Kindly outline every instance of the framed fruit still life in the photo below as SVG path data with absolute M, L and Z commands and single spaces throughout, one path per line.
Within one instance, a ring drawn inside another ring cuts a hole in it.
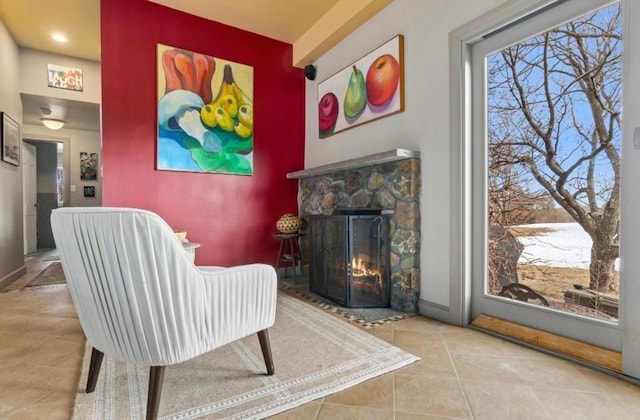
M 344 130 L 381 118 L 404 111 L 404 76 L 403 53 L 403 36 L 399 35 L 339 72 L 318 84 L 318 112 L 319 138 L 325 138 Z
M 253 122 L 253 67 L 183 49 L 157 44 L 157 152 L 156 169 L 162 170 L 249 175 L 253 174 L 254 127 Z

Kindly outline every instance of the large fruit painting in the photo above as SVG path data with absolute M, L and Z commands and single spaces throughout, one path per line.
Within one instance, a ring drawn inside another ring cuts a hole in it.
M 158 44 L 157 49 L 158 87 L 158 119 L 157 170 L 166 170 L 251 175 L 253 171 L 254 118 L 253 109 L 253 67 L 181 49 Z
M 403 42 L 403 36 L 399 35 L 331 77 L 318 84 L 318 119 L 319 137 L 324 138 L 341 131 L 384 117 L 404 111 Z

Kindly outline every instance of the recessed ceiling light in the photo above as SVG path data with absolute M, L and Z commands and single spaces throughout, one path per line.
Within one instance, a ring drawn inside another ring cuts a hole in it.
M 68 40 L 67 37 L 62 34 L 58 33 L 56 33 L 51 35 L 51 38 L 56 41 L 61 43 L 65 43 L 69 41 Z

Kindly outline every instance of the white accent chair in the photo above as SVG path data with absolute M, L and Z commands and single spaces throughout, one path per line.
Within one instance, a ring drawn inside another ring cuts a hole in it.
M 147 419 L 157 418 L 165 366 L 180 363 L 238 339 L 257 333 L 269 376 L 274 370 L 267 329 L 274 324 L 277 293 L 277 277 L 273 267 L 265 264 L 252 264 L 229 268 L 215 267 L 198 267 L 193 264 L 171 228 L 155 213 L 138 209 L 96 207 L 90 208 L 60 208 L 52 211 L 51 226 L 70 292 L 82 327 L 88 341 L 93 347 L 87 385 L 87 393 L 94 392 L 104 354 L 124 362 L 151 367 L 147 403 Z

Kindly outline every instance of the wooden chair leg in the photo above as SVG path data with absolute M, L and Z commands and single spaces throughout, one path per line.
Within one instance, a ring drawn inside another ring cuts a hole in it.
M 147 405 L 147 409 L 146 420 L 153 420 L 157 419 L 160 400 L 161 396 L 165 366 L 152 366 L 150 369 L 149 383 Z
M 267 329 L 257 332 L 262 352 L 267 370 L 267 375 L 273 375 L 275 371 L 271 352 L 269 338 Z
M 95 348 L 92 348 L 92 352 L 90 361 L 90 365 L 88 374 L 88 378 L 86 390 L 87 393 L 91 393 L 95 391 L 96 385 L 104 355 L 103 353 Z

